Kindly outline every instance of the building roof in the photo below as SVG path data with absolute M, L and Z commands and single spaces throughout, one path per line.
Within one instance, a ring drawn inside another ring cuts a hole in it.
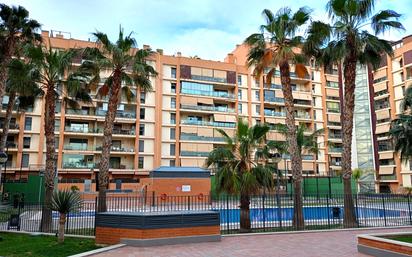
M 151 171 L 150 174 L 151 177 L 163 177 L 163 178 L 167 177 L 171 178 L 172 177 L 176 178 L 180 177 L 193 178 L 197 177 L 197 178 L 201 177 L 206 178 L 206 177 L 210 177 L 210 172 L 209 170 L 197 167 L 172 167 L 162 166 L 158 168 Z

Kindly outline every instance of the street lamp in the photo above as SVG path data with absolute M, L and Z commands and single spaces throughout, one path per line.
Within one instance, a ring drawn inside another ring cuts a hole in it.
M 6 174 L 6 164 L 8 159 L 8 155 L 4 152 L 0 152 L 0 165 L 4 165 L 4 174 L 5 172 L 4 177 Z M 0 190 L 2 190 L 2 182 L 3 180 L 1 174 L 2 176 L 1 172 L 1 168 L 0 171 Z

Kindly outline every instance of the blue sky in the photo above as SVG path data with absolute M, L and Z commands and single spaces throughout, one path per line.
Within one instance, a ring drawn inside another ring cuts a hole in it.
M 275 0 L 139 0 L 81 0 L 4 0 L 5 4 L 21 5 L 30 11 L 30 16 L 41 23 L 43 29 L 70 32 L 72 37 L 86 40 L 91 37 L 89 33 L 99 30 L 105 32 L 114 40 L 117 35 L 120 23 L 125 29 L 126 33 L 133 31 L 139 45 L 146 44 L 150 45 L 153 49 L 162 48 L 166 54 L 174 54 L 179 51 L 186 56 L 192 56 L 196 55 L 204 59 L 221 60 L 250 34 L 256 32 L 263 20 L 260 12 L 265 8 L 275 11 L 284 6 L 288 5 L 294 10 L 306 5 L 313 9 L 313 19 L 320 19 L 325 20 L 325 0 L 295 0 L 291 1 Z M 412 0 L 378 0 L 376 10 L 387 9 L 393 9 L 403 14 L 402 21 L 407 28 L 406 32 L 397 32 L 385 35 L 386 38 L 395 40 L 412 33 L 412 14 L 408 14 Z

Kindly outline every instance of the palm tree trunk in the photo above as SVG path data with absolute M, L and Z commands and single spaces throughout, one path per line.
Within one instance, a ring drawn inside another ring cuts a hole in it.
M 288 133 L 287 137 L 289 149 L 288 150 L 291 156 L 291 165 L 293 182 L 294 190 L 294 206 L 293 225 L 295 229 L 300 230 L 304 230 L 303 201 L 301 192 L 302 170 L 302 160 L 300 150 L 298 146 L 297 137 L 297 130 L 295 122 L 294 113 L 294 101 L 290 81 L 290 69 L 289 64 L 286 60 L 280 63 L 280 70 L 282 89 L 285 100 L 286 118 L 286 125 L 288 129 Z
M 343 140 L 342 165 L 342 170 L 344 186 L 344 227 L 348 228 L 357 226 L 354 206 L 354 202 L 352 196 L 352 189 L 351 182 L 352 170 L 351 168 L 352 164 L 351 160 L 352 148 L 353 120 L 355 100 L 355 96 L 354 92 L 355 88 L 356 68 L 356 58 L 353 54 L 344 60 L 344 80 L 345 78 L 344 99 L 342 109 L 342 136 Z
M 109 168 L 110 154 L 112 143 L 112 136 L 113 126 L 117 111 L 119 95 L 121 87 L 121 83 L 120 72 L 115 72 L 113 76 L 113 84 L 110 89 L 109 96 L 108 109 L 105 117 L 104 128 L 104 133 L 102 149 L 102 154 L 99 166 L 99 172 L 98 181 L 99 185 L 98 204 L 98 212 L 104 212 L 107 210 L 106 199 L 106 191 L 108 187 L 109 181 Z
M 0 139 L 0 152 L 4 152 L 4 151 L 6 147 L 7 138 L 9 133 L 9 129 L 12 113 L 13 109 L 16 99 L 16 94 L 15 92 L 11 92 L 9 96 L 9 101 L 7 106 L 5 118 L 3 126 L 3 132 Z
M 59 243 L 63 243 L 64 241 L 65 226 L 66 220 L 66 214 L 62 213 L 60 213 L 59 223 L 58 236 L 58 241 Z
M 43 232 L 50 232 L 52 228 L 52 212 L 48 207 L 51 201 L 54 188 L 54 180 L 56 175 L 56 171 L 55 164 L 56 166 L 55 147 L 55 96 L 54 85 L 48 85 L 46 94 L 45 99 L 45 111 L 46 111 L 44 119 L 45 128 L 46 144 L 46 164 L 44 178 L 45 176 L 45 199 L 42 213 L 41 230 Z
M 247 194 L 241 193 L 240 198 L 240 232 L 242 233 L 251 231 L 250 209 L 250 196 Z

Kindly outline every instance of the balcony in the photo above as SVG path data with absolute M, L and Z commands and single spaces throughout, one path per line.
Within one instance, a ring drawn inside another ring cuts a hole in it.
M 342 139 L 342 134 L 329 133 L 328 136 L 328 138 L 333 139 Z
M 393 151 L 393 146 L 388 144 L 389 145 L 378 145 L 378 152 L 385 151 Z
M 181 120 L 181 124 L 186 125 L 190 125 L 205 126 L 222 127 L 234 128 L 236 125 L 236 123 L 224 122 L 205 121 L 193 120 Z
M 326 111 L 330 113 L 340 113 L 340 109 L 331 108 L 327 108 L 327 110 Z
M 134 149 L 135 148 L 129 148 L 114 146 L 112 146 L 111 149 L 111 151 L 118 152 L 127 152 L 131 153 L 135 152 Z M 97 151 L 102 151 L 102 146 L 98 146 L 94 149 Z
M 380 181 L 397 181 L 397 176 L 395 175 L 380 175 L 379 178 Z
M 9 129 L 12 130 L 17 130 L 19 129 L 19 125 L 18 124 L 10 123 L 9 125 Z M 0 123 L 0 128 L 2 129 L 4 125 L 4 123 Z
M 264 99 L 265 102 L 270 102 L 283 103 L 285 102 L 284 98 L 274 97 L 265 96 Z
M 209 156 L 209 152 L 202 152 L 186 151 L 181 151 L 181 156 L 190 157 L 207 157 Z
M 309 113 L 295 113 L 295 117 L 301 119 L 311 119 L 311 117 Z
M 220 112 L 234 113 L 236 111 L 232 108 L 220 106 L 201 106 L 187 105 L 183 105 L 182 103 L 181 108 L 181 109 L 198 110 L 203 111 Z
M 201 136 L 193 134 L 181 133 L 180 138 L 182 140 L 200 141 L 209 141 L 220 142 L 224 142 L 224 138 L 222 137 L 213 137 Z
M 66 126 L 65 129 L 66 132 L 84 133 L 100 133 L 100 131 L 99 129 L 95 129 L 86 127 L 74 127 Z
M 331 147 L 329 149 L 330 154 L 331 153 L 342 153 L 343 152 L 343 148 Z
M 136 113 L 131 112 L 123 111 L 118 110 L 116 114 L 117 119 L 118 118 L 122 118 L 135 119 L 136 117 Z M 96 111 L 96 115 L 99 116 L 105 116 L 107 112 L 107 110 L 97 109 Z
M 71 150 L 82 151 L 86 151 L 90 150 L 88 146 L 89 145 L 71 144 L 67 144 L 69 145 L 64 145 L 63 148 L 65 150 Z
M 221 78 L 208 76 L 196 75 L 191 75 L 191 79 L 194 80 L 206 81 L 211 82 L 223 83 L 227 83 L 227 79 L 225 78 Z
M 341 123 L 339 122 L 335 122 L 329 121 L 327 122 L 328 126 L 337 127 L 341 127 Z
M 302 155 L 301 158 L 302 156 L 302 160 L 314 160 L 314 156 L 312 155 Z M 282 159 L 290 159 L 290 155 L 288 154 L 283 154 L 282 157 Z
M 183 94 L 195 95 L 206 96 L 222 98 L 235 99 L 235 98 L 234 94 L 223 91 L 208 91 L 189 89 L 182 89 L 181 92 Z
M 277 112 L 273 110 L 271 110 L 265 109 L 264 111 L 264 115 L 267 116 L 283 117 L 284 117 L 287 115 L 283 112 Z
M 94 115 L 93 111 L 92 110 L 76 109 L 66 109 L 66 114 L 71 115 Z
M 382 82 L 382 81 L 386 81 L 387 79 L 387 77 L 385 76 L 382 77 L 377 79 L 374 79 L 373 82 L 374 84 Z
M 63 168 L 66 169 L 92 169 L 96 168 L 97 165 L 95 163 L 91 163 L 75 162 L 63 162 Z
M 121 135 L 135 135 L 135 128 L 127 129 L 125 129 L 121 128 L 123 129 L 114 128 L 112 134 Z

